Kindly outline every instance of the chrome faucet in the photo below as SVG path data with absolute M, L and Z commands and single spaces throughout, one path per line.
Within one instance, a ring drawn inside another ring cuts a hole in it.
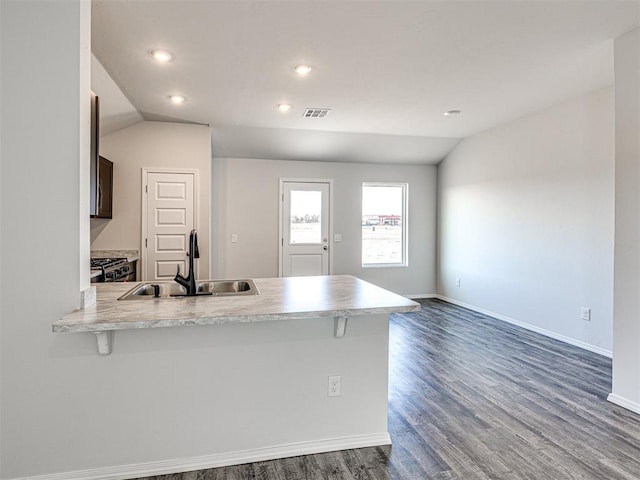
M 189 260 L 189 270 L 186 278 L 180 274 L 180 264 L 177 265 L 177 273 L 174 279 L 177 283 L 183 286 L 186 290 L 186 296 L 194 296 L 197 294 L 195 269 L 194 264 L 194 259 L 199 257 L 199 253 L 197 237 L 197 232 L 194 228 L 190 233 L 189 244 L 189 250 L 187 253 Z

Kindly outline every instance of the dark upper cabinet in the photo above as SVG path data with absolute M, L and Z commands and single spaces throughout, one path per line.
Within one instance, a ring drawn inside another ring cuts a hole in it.
M 97 166 L 97 177 L 95 197 L 95 202 L 96 208 L 95 213 L 92 213 L 92 217 L 97 218 L 112 218 L 112 204 L 113 182 L 113 162 L 99 155 Z
M 112 218 L 113 169 L 113 163 L 107 159 L 99 155 L 99 99 L 92 91 L 91 96 L 91 125 L 90 162 L 90 214 L 92 218 Z

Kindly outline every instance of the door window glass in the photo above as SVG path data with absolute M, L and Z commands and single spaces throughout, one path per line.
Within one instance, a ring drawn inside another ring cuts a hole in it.
M 291 190 L 290 244 L 320 244 L 322 240 L 321 227 L 322 197 L 322 192 L 318 191 L 301 191 Z

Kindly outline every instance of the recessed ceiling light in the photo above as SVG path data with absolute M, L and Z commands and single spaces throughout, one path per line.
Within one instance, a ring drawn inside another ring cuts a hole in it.
M 281 112 L 286 112 L 290 110 L 291 109 L 291 105 L 287 104 L 280 104 L 279 103 L 278 108 Z
M 458 115 L 462 113 L 462 111 L 458 109 L 453 109 L 455 110 L 450 110 L 444 113 L 445 116 L 451 116 Z
M 182 104 L 186 102 L 186 97 L 182 95 L 173 95 L 169 97 L 172 103 L 177 104 Z
M 310 72 L 312 68 L 308 65 L 300 64 L 302 65 L 299 65 L 295 66 L 294 71 L 298 74 L 302 76 L 306 75 Z
M 153 58 L 159 62 L 165 63 L 173 59 L 173 55 L 169 52 L 165 50 L 154 50 L 150 52 L 150 54 Z

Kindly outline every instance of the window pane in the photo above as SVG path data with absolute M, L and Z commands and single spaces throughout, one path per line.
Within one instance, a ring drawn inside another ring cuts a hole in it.
M 321 226 L 322 192 L 318 191 L 291 191 L 290 244 L 321 244 Z
M 405 233 L 404 223 L 405 201 L 405 185 L 364 184 L 362 194 L 362 261 L 363 265 L 388 264 L 405 265 L 404 239 Z

